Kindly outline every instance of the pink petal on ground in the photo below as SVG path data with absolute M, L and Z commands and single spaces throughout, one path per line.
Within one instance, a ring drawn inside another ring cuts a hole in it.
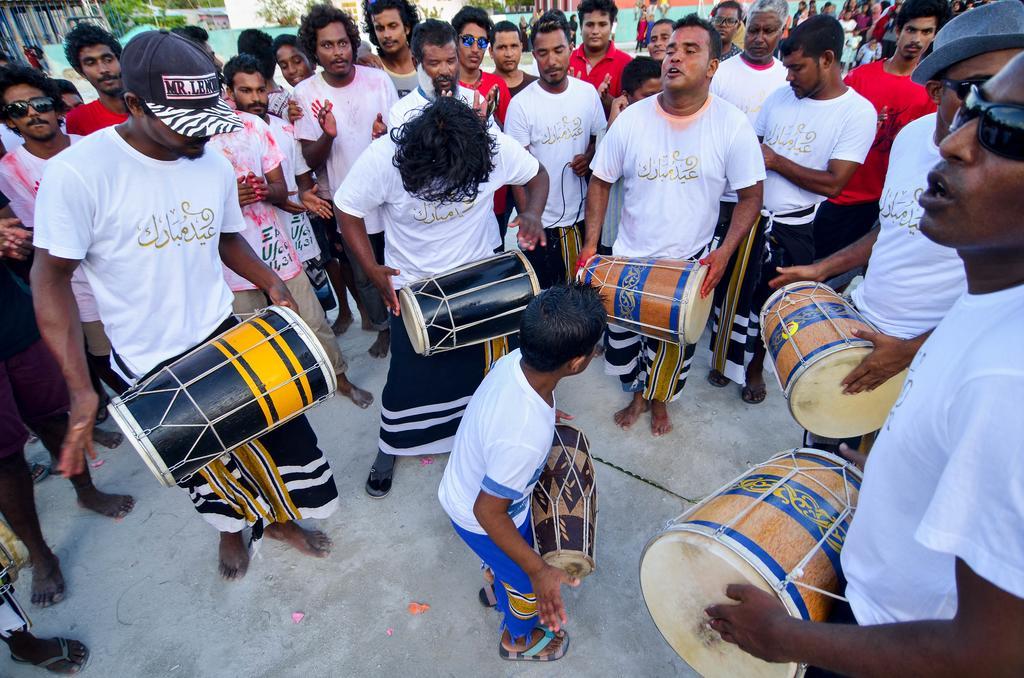
M 434 459 L 430 456 L 425 456 L 420 459 L 421 466 L 425 466 L 430 465 L 434 463 Z
M 297 624 L 301 622 L 305 615 L 301 612 L 293 612 L 291 616 L 294 623 Z
M 90 461 L 89 464 L 92 468 L 97 468 L 101 467 L 105 463 L 105 459 L 97 459 Z
M 391 636 L 393 635 L 393 630 L 392 628 L 388 628 L 386 631 L 386 635 L 390 637 Z

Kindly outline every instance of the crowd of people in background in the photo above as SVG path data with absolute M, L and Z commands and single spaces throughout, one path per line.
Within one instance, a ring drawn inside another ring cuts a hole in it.
M 109 398 L 270 303 L 293 309 L 320 342 L 347 408 L 380 404 L 378 444 L 367 451 L 366 494 L 379 500 L 393 491 L 397 457 L 452 453 L 438 497 L 457 534 L 487 565 L 481 601 L 502 611 L 499 655 L 507 660 L 556 661 L 570 648 L 560 587 L 579 583 L 536 557 L 528 531 L 528 500 L 553 436 L 556 384 L 587 369 L 597 345 L 627 404 L 607 414 L 624 430 L 646 421 L 653 437 L 675 430 L 670 404 L 683 398 L 696 344 L 679 345 L 609 324 L 594 292 L 572 285 L 580 268 L 598 254 L 700 261 L 709 271 L 699 294 L 713 297 L 708 381 L 754 406 L 767 398 L 758 312 L 776 288 L 796 280 L 828 281 L 839 290 L 861 275 L 850 302 L 877 327 L 873 350 L 843 382 L 850 393 L 869 390 L 910 366 L 924 384 L 901 400 L 874 450 L 843 559 L 850 601 L 843 624 L 776 624 L 781 613 L 762 590 L 730 589 L 738 605 L 709 607 L 709 625 L 724 638 L 767 660 L 807 662 L 837 672 L 929 673 L 941 667 L 1021 667 L 1022 579 L 1020 458 L 1000 442 L 1024 435 L 1015 412 L 1024 372 L 1006 357 L 1021 323 L 993 328 L 987 297 L 1024 314 L 1017 257 L 1024 246 L 1012 207 L 1020 204 L 1020 125 L 1024 5 L 1014 0 L 950 4 L 945 0 L 806 2 L 722 0 L 703 18 L 666 19 L 668 4 L 638 4 L 634 54 L 614 42 L 619 10 L 612 0 L 582 0 L 571 19 L 556 9 L 513 24 L 469 4 L 447 21 L 423 19 L 410 0 L 363 0 L 363 23 L 331 4 L 312 5 L 294 34 L 243 30 L 234 56 L 223 63 L 200 26 L 145 32 L 124 45 L 102 27 L 80 22 L 64 39 L 67 62 L 97 93 L 88 104 L 70 81 L 49 78 L 41 49 L 25 47 L 28 66 L 0 61 L 0 327 L 0 511 L 32 556 L 31 604 L 53 606 L 65 597 L 65 579 L 38 521 L 32 487 L 47 471 L 25 462 L 24 443 L 37 435 L 85 508 L 117 520 L 133 511 L 135 498 L 95 488 L 83 458 L 95 444 L 116 446 L 121 440 L 94 427 L 106 418 Z M 331 539 L 297 520 L 328 518 L 340 504 L 328 456 L 301 415 L 178 483 L 219 537 L 216 567 L 226 581 L 246 576 L 252 545 L 266 535 L 314 558 L 330 554 Z M 397 288 L 503 251 L 511 229 L 544 290 L 525 313 L 519 349 L 505 337 L 431 356 L 417 354 L 398 311 Z M 35 638 L 14 596 L 6 588 L 0 603 L 0 632 L 15 660 L 70 674 L 84 667 L 89 651 L 80 641 Z M 374 338 L 368 355 L 387 364 L 386 385 L 378 396 L 351 382 L 337 336 L 352 330 L 356 315 Z M 983 345 L 956 379 L 942 371 L 956 362 L 955 345 Z M 968 204 L 967 181 L 986 205 L 947 217 L 954 197 Z M 986 507 L 986 526 L 963 516 L 963 505 Z M 991 160 L 982 179 L 969 173 L 978 158 Z M 816 443 L 849 452 L 848 441 L 817 439 Z M 902 501 L 895 525 L 882 508 Z M 499 404 L 524 403 L 506 416 Z

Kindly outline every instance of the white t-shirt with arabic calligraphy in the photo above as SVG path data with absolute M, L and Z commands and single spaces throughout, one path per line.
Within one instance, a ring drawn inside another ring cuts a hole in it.
M 138 152 L 122 139 L 115 126 L 91 134 L 47 162 L 36 203 L 34 243 L 57 257 L 78 260 L 95 295 L 99 313 L 115 352 L 132 373 L 122 375 L 133 381 L 159 363 L 196 346 L 217 328 L 231 313 L 232 295 L 225 281 L 218 246 L 220 234 L 242 232 L 246 226 L 238 204 L 234 172 L 221 154 L 207 151 L 201 158 L 159 161 Z
M 296 177 L 311 172 L 302 154 L 300 145 L 294 134 L 294 128 L 290 123 L 273 115 L 267 115 L 270 131 L 282 155 L 281 167 L 284 174 L 290 200 L 299 204 L 300 200 Z M 321 252 L 315 237 L 307 213 L 293 214 L 276 207 L 281 222 L 286 228 L 289 238 L 296 250 L 300 261 L 305 262 L 319 256 Z
M 609 183 L 624 179 L 622 218 L 613 248 L 614 255 L 633 257 L 691 258 L 699 254 L 712 239 L 718 217 L 721 199 L 727 190 L 736 190 L 752 186 L 765 178 L 763 158 L 751 125 L 741 111 L 720 97 L 711 95 L 699 111 L 687 117 L 673 116 L 661 107 L 656 95 L 629 106 L 610 127 L 591 164 L 594 176 Z
M 918 336 L 936 327 L 966 288 L 965 266 L 955 250 L 935 243 L 922 234 L 918 227 L 923 211 L 917 199 L 927 186 L 927 173 L 941 160 L 934 138 L 936 113 L 909 122 L 896 136 L 880 202 L 880 232 L 872 250 L 864 281 L 851 294 L 859 311 L 885 334 L 904 339 Z
M 395 145 L 389 134 L 375 140 L 359 159 L 333 199 L 338 209 L 350 215 L 362 218 L 378 210 L 384 224 L 386 265 L 399 270 L 400 274 L 392 279 L 395 290 L 410 283 L 492 255 L 499 242 L 499 232 L 494 227 L 493 194 L 504 185 L 523 185 L 537 175 L 539 164 L 520 144 L 501 132 L 494 132 L 497 146 L 493 169 L 487 182 L 482 184 L 474 201 L 456 204 L 427 203 L 411 195 L 404 189 L 399 171 L 393 164 Z
M 282 165 L 283 156 L 271 132 L 269 125 L 259 118 L 248 113 L 237 112 L 244 125 L 237 131 L 213 136 L 207 144 L 207 153 L 219 152 L 227 158 L 234 169 L 236 178 L 252 174 L 262 178 L 268 172 Z M 288 222 L 279 217 L 279 210 L 269 202 L 261 201 L 242 207 L 242 213 L 247 224 L 243 235 L 254 251 L 268 267 L 275 271 L 282 280 L 290 280 L 302 272 L 301 263 L 287 231 Z M 224 273 L 230 288 L 234 291 L 254 290 L 255 286 L 225 266 Z
M 778 59 L 773 58 L 770 64 L 763 66 L 749 64 L 741 53 L 737 57 L 721 61 L 711 83 L 710 93 L 721 97 L 741 110 L 753 126 L 766 98 L 779 87 L 787 86 L 787 70 Z M 735 192 L 728 192 L 723 198 L 724 202 L 738 202 Z
M 533 82 L 511 99 L 505 118 L 505 133 L 526 147 L 543 165 L 549 176 L 550 186 L 542 221 L 546 228 L 569 226 L 583 220 L 586 182 L 567 166 L 576 156 L 585 152 L 592 136 L 596 136 L 606 128 L 606 120 L 601 102 L 595 88 L 588 83 L 573 77 L 567 77 L 568 86 L 565 92 L 555 94 L 545 91 L 538 80 Z
M 816 170 L 825 170 L 832 159 L 863 163 L 875 138 L 878 117 L 873 105 L 864 97 L 851 88 L 838 97 L 828 100 L 798 99 L 790 87 L 780 87 L 766 99 L 754 126 L 757 136 L 778 154 L 804 167 Z M 774 171 L 768 171 L 764 187 L 764 207 L 771 212 L 784 214 L 820 204 L 826 197 L 795 185 Z

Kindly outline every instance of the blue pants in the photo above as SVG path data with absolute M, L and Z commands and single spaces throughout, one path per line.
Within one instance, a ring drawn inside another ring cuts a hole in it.
M 494 589 L 498 608 L 503 617 L 502 628 L 507 629 L 514 641 L 529 634 L 538 625 L 537 604 L 528 575 L 486 535 L 469 532 L 452 523 L 457 533 L 469 547 L 493 572 L 495 579 Z M 519 529 L 519 533 L 529 545 L 533 544 L 530 514 Z

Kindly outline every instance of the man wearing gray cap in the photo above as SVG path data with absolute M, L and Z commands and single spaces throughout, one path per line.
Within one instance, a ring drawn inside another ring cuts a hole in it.
M 279 277 L 255 254 L 241 234 L 246 225 L 240 210 L 235 175 L 229 162 L 219 153 L 203 153 L 210 137 L 242 127 L 238 116 L 223 102 L 215 66 L 199 47 L 184 38 L 161 30 L 138 34 L 124 49 L 122 60 L 128 121 L 95 133 L 48 162 L 37 196 L 35 243 L 38 250 L 31 275 L 39 329 L 64 372 L 72 402 L 68 431 L 62 446 L 60 470 L 68 476 L 84 468 L 84 453 L 92 454 L 91 431 L 98 403 L 86 370 L 81 329 L 70 284 L 72 273 L 81 266 L 89 283 L 113 347 L 114 367 L 129 383 L 137 381 L 235 324 L 231 292 L 225 281 L 222 263 L 265 293 L 272 303 L 296 309 L 296 303 Z M 227 580 L 242 577 L 250 558 L 240 534 L 251 526 L 254 541 L 263 535 L 283 540 L 307 554 L 322 557 L 329 551 L 330 541 L 323 533 L 302 530 L 294 519 L 327 517 L 337 507 L 337 492 L 330 469 L 304 416 L 296 418 L 208 465 L 178 485 L 187 490 L 198 512 L 220 532 L 220 572 Z
M 984 85 L 972 84 L 952 120 L 919 200 L 924 210 L 919 222 L 923 237 L 956 250 L 966 270 L 966 288 L 915 357 L 902 392 L 868 458 L 855 515 L 841 552 L 847 595 L 854 616 L 845 623 L 817 623 L 791 618 L 775 597 L 755 587 L 731 585 L 724 594 L 739 604 L 714 604 L 705 609 L 711 628 L 744 650 L 768 661 L 804 662 L 818 667 L 805 675 L 912 676 L 1024 676 L 1024 530 L 1024 513 L 1021 396 L 1024 391 L 1024 358 L 1020 338 L 1024 330 L 1024 191 L 1024 55 L 1018 54 Z M 980 42 L 990 60 L 1020 49 L 1024 26 L 1019 2 L 1007 0 L 969 11 L 948 26 L 984 10 L 971 32 L 938 46 L 921 78 L 944 77 L 945 87 L 959 88 L 952 80 L 983 74 L 986 60 L 974 61 L 974 74 L 961 74 L 956 67 L 978 57 Z
M 770 282 L 773 289 L 798 280 L 824 281 L 861 266 L 868 265 L 863 283 L 853 290 L 852 299 L 858 310 L 881 331 L 858 333 L 875 344 L 875 349 L 843 380 L 850 394 L 873 389 L 909 366 L 916 353 L 966 287 L 963 265 L 955 250 L 933 243 L 921 234 L 918 225 L 923 211 L 916 198 L 925 189 L 927 172 L 939 161 L 938 146 L 949 132 L 950 124 L 971 84 L 981 85 L 1024 48 L 1024 4 L 1007 0 L 979 7 L 954 19 L 939 32 L 934 43 L 934 51 L 920 63 L 911 76 L 916 83 L 924 86 L 939 110 L 910 123 L 896 137 L 882 192 L 878 225 L 853 244 L 812 265 L 779 268 L 780 275 Z

